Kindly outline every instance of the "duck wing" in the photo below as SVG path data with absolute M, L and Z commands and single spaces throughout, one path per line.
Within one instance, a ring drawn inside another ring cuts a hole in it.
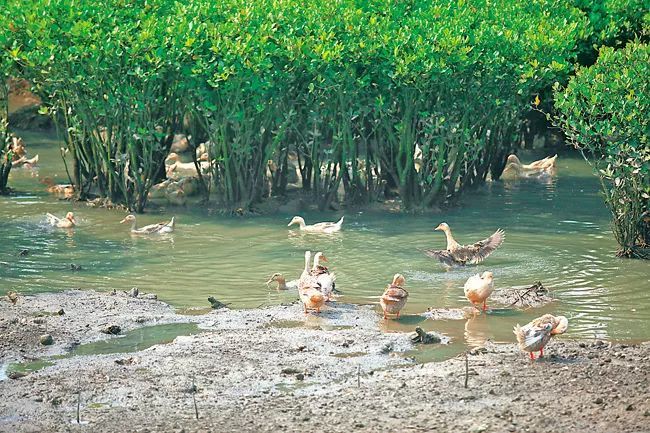
M 545 346 L 546 342 L 550 339 L 550 326 L 538 326 L 532 322 L 522 327 L 518 325 L 513 329 L 520 347 L 525 350 L 530 351 L 536 351 Z
M 409 294 L 404 288 L 397 286 L 390 286 L 383 292 L 382 298 L 385 302 L 392 303 L 400 302 L 408 298 Z
M 466 264 L 466 261 L 459 260 L 455 255 L 451 252 L 447 250 L 434 250 L 428 249 L 424 250 L 425 254 L 430 257 L 436 259 L 446 266 L 451 267 L 457 265 L 462 265 Z
M 163 222 L 155 224 L 148 225 L 138 229 L 139 234 L 140 233 L 152 234 L 157 233 L 169 233 L 173 231 L 175 223 L 173 218 L 168 222 Z
M 484 260 L 502 244 L 505 238 L 505 233 L 502 229 L 498 229 L 493 235 L 472 245 L 462 246 L 451 252 L 457 261 L 461 261 L 465 263 L 477 264 Z
M 46 216 L 49 224 L 52 225 L 57 225 L 61 220 L 61 219 L 55 216 L 50 213 L 46 213 Z

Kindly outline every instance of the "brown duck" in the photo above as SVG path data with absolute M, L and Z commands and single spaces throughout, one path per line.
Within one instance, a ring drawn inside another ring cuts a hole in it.
M 442 263 L 447 266 L 474 264 L 480 263 L 499 247 L 503 242 L 505 238 L 505 232 L 499 228 L 492 236 L 471 245 L 460 245 L 453 237 L 450 228 L 447 223 L 443 222 L 434 229 L 439 230 L 445 233 L 447 241 L 447 246 L 446 250 L 424 250 L 427 255 L 438 260 Z

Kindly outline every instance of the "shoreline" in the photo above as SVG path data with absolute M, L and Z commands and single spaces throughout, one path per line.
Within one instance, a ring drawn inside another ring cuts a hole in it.
M 468 355 L 468 388 L 464 388 L 465 358 L 457 357 L 445 361 L 419 364 L 401 355 L 413 347 L 408 333 L 382 333 L 377 326 L 381 318 L 369 307 L 338 303 L 319 316 L 305 316 L 298 304 L 243 310 L 218 309 L 199 316 L 178 315 L 172 307 L 158 300 L 118 294 L 74 290 L 23 297 L 14 305 L 0 300 L 0 345 L 3 363 L 63 353 L 78 344 L 117 337 L 101 333 L 103 326 L 118 325 L 123 332 L 161 323 L 196 323 L 203 332 L 175 338 L 172 343 L 160 344 L 138 352 L 71 356 L 21 378 L 0 380 L 0 431 L 79 431 L 92 425 L 92 431 L 192 431 L 213 430 L 250 431 L 468 431 L 475 432 L 528 431 L 646 431 L 650 420 L 649 342 L 636 345 L 553 339 L 543 360 L 531 363 L 515 344 L 488 344 Z M 55 341 L 52 346 L 41 346 L 37 339 L 45 325 Z M 39 311 L 55 312 L 63 307 L 65 315 L 38 315 Z M 77 402 L 81 422 L 76 424 Z

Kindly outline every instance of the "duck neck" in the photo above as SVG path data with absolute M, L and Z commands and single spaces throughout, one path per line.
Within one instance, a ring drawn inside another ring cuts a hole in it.
M 311 252 L 307 251 L 305 254 L 305 265 L 303 273 L 305 274 L 309 272 L 309 264 L 311 257 Z
M 320 258 L 322 254 L 322 253 L 318 252 L 320 253 L 315 254 L 313 263 L 312 270 L 317 270 L 319 266 Z
M 135 218 L 131 223 L 131 230 L 132 232 L 137 231 L 137 222 Z
M 453 237 L 450 229 L 448 229 L 444 230 L 447 242 L 447 250 L 452 250 L 458 247 L 459 245 L 455 240 Z
M 287 289 L 286 285 L 286 281 L 284 277 L 277 277 L 276 280 L 278 284 L 277 289 L 280 290 L 285 290 Z

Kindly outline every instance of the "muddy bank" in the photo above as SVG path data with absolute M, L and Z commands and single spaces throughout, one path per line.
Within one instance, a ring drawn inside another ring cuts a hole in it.
M 0 431 L 266 431 L 556 431 L 647 431 L 650 420 L 650 402 L 648 373 L 650 346 L 645 344 L 634 346 L 594 342 L 551 341 L 544 360 L 532 363 L 512 345 L 489 345 L 469 356 L 468 388 L 464 388 L 465 358 L 418 365 L 403 355 L 411 347 L 410 334 L 379 332 L 379 314 L 368 307 L 338 304 L 320 316 L 305 316 L 297 304 L 254 310 L 215 310 L 200 316 L 180 316 L 161 301 L 117 295 L 77 291 L 24 298 L 16 306 L 0 301 L 0 314 L 4 321 L 11 313 L 18 321 L 33 320 L 35 312 L 59 307 L 70 310 L 54 318 L 49 330 L 64 350 L 67 342 L 119 337 L 102 334 L 99 328 L 113 321 L 126 329 L 153 323 L 195 321 L 204 332 L 176 338 L 173 342 L 130 354 L 79 356 L 58 360 L 54 365 L 19 379 L 0 381 Z M 2 331 L 2 360 L 17 359 L 24 354 L 38 356 L 58 350 L 29 339 L 31 327 L 9 327 Z M 21 342 L 21 329 L 25 329 L 25 342 Z M 76 424 L 78 400 L 80 424 Z

